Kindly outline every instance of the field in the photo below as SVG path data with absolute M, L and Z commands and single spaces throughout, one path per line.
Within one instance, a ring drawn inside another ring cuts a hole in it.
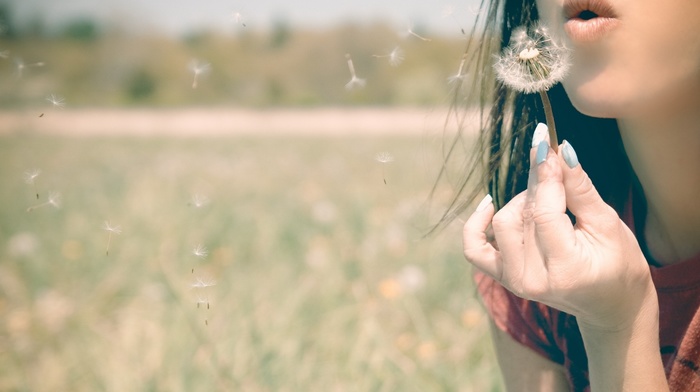
M 425 203 L 438 167 L 439 136 L 414 135 L 256 136 L 180 137 L 80 136 L 15 133 L 0 137 L 0 391 L 495 391 L 501 388 L 488 337 L 488 323 L 475 295 L 468 266 L 461 256 L 459 222 L 436 235 L 423 236 L 443 204 L 441 192 L 431 206 Z M 381 163 L 376 157 L 384 151 L 394 160 Z

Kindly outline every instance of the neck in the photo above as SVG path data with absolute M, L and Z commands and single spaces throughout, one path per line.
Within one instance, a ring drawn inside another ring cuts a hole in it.
M 662 118 L 656 117 L 625 119 L 618 120 L 619 127 L 624 145 L 632 166 L 642 185 L 647 202 L 648 208 L 644 235 L 650 252 L 657 262 L 664 264 L 671 264 L 693 257 L 700 252 L 700 204 L 697 199 L 700 194 L 700 115 L 687 111 Z

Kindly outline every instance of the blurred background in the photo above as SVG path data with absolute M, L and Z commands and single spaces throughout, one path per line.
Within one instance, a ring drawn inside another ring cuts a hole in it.
M 462 57 L 478 14 L 478 0 L 439 4 L 422 0 L 288 3 L 280 1 L 170 0 L 0 0 L 0 391 L 494 391 L 502 389 L 488 338 L 488 325 L 461 253 L 460 218 L 441 231 L 428 235 L 449 203 L 466 163 L 476 121 L 470 111 Z M 461 128 L 454 162 L 436 184 L 446 154 Z

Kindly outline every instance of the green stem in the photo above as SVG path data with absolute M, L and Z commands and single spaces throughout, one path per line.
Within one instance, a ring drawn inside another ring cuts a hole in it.
M 550 139 L 550 145 L 556 154 L 558 147 L 558 140 L 554 118 L 551 103 L 548 97 L 546 90 L 541 90 L 543 91 L 539 91 L 540 95 L 543 105 L 545 113 L 547 126 L 548 126 Z

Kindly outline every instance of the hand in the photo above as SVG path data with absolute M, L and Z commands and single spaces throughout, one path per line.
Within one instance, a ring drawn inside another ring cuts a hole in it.
M 518 296 L 539 302 L 576 316 L 579 325 L 601 330 L 615 331 L 630 327 L 645 308 L 652 308 L 652 314 L 659 309 L 648 266 L 633 234 L 613 209 L 604 202 L 581 167 L 570 144 L 564 142 L 556 155 L 545 140 L 531 150 L 531 166 L 527 190 L 519 194 L 494 215 L 494 205 L 487 199 L 467 221 L 463 230 L 464 254 L 467 260 Z M 496 242 L 489 242 L 486 234 L 491 224 Z M 572 223 L 566 212 L 567 207 L 576 218 L 576 224 Z

